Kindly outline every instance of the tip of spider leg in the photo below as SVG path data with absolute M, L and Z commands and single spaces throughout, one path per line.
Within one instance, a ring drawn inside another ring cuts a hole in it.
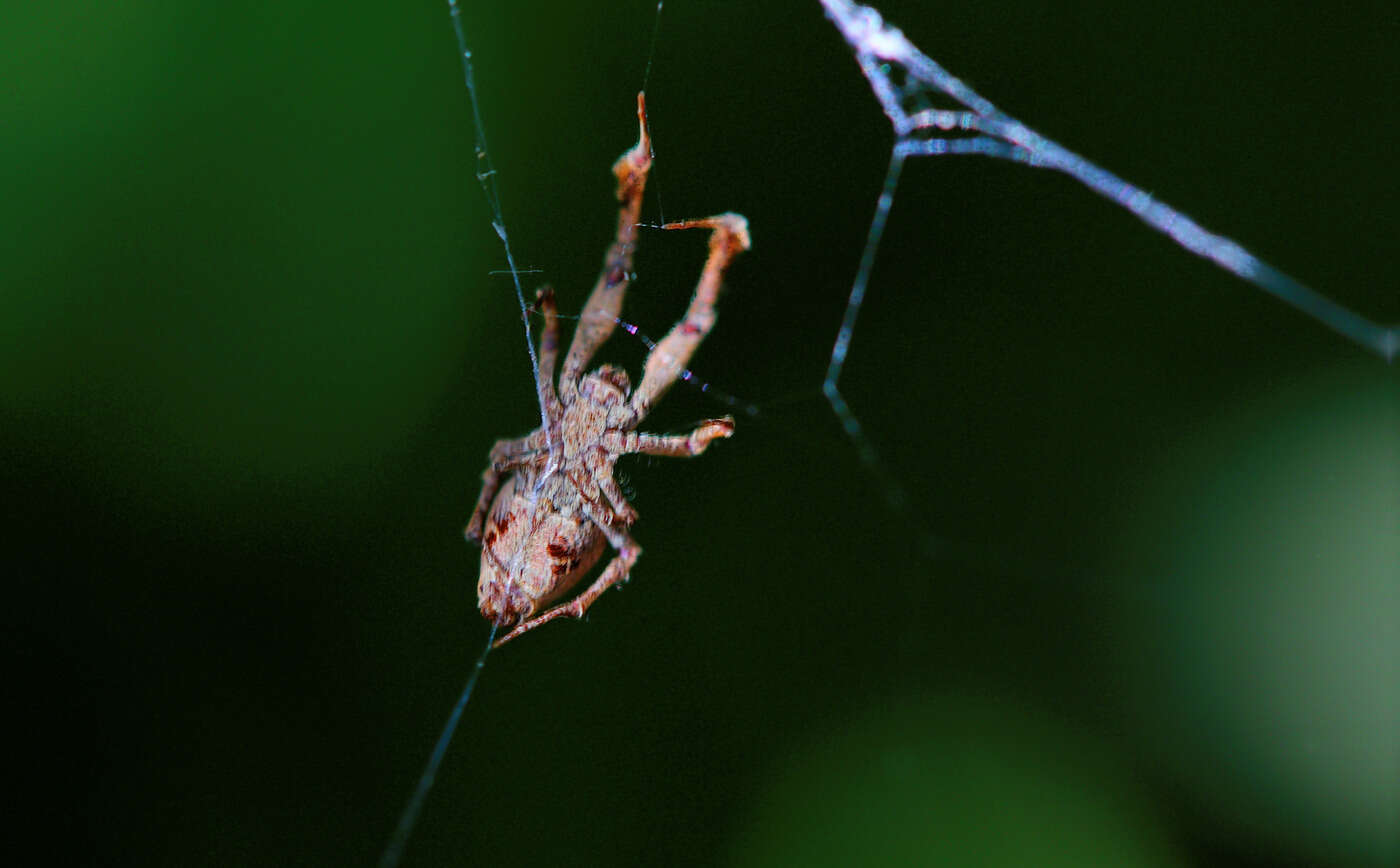
M 747 251 L 752 247 L 751 236 L 747 219 L 742 215 L 731 212 L 707 217 L 668 222 L 659 227 L 665 230 L 680 230 L 696 228 L 709 228 L 715 233 L 710 244 L 722 243 L 730 239 L 736 240 L 739 251 Z
M 636 155 L 635 159 L 639 165 L 649 165 L 652 155 L 652 150 L 648 127 L 645 97 L 645 92 L 639 92 L 637 98 L 637 112 L 639 127 L 639 136 L 637 144 L 633 150 Z
M 732 437 L 734 430 L 734 423 L 731 416 L 720 419 L 707 420 L 690 436 L 689 443 L 691 454 L 697 455 L 705 451 L 713 440 Z
M 617 194 L 619 201 L 626 201 L 630 195 L 639 195 L 652 163 L 651 141 L 648 133 L 645 108 L 644 94 L 638 93 L 638 104 L 639 137 L 636 145 L 621 155 L 613 166 L 613 172 L 618 181 Z

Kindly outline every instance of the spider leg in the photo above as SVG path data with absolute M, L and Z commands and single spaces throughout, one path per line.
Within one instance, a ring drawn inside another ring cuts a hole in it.
M 640 133 L 638 143 L 615 162 L 613 171 L 618 180 L 617 197 L 620 202 L 615 239 L 606 253 L 602 272 L 584 307 L 565 361 L 560 379 L 560 390 L 566 403 L 572 401 L 580 377 L 592 356 L 611 334 L 616 324 L 625 291 L 629 286 L 644 187 L 651 164 L 651 143 L 647 132 L 644 94 L 639 93 L 637 102 Z
M 617 502 L 606 492 L 606 483 L 612 483 L 611 474 L 601 474 L 589 467 L 582 474 L 577 471 L 566 471 L 567 477 L 577 492 L 583 512 L 596 524 L 605 530 L 616 524 L 628 526 L 636 519 L 635 510 L 629 515 L 621 513 L 616 507 Z M 632 509 L 623 498 L 622 505 L 628 510 Z M 607 497 L 608 503 L 598 497 L 600 493 Z M 621 496 L 620 489 L 616 493 Z
M 618 553 L 599 576 L 587 589 L 568 601 L 555 606 L 543 613 L 519 625 L 494 643 L 492 647 L 497 648 L 509 641 L 552 620 L 564 617 L 581 618 L 596 599 L 609 588 L 626 580 L 642 549 L 627 533 L 616 526 L 598 523 Z
M 536 296 L 536 305 L 544 313 L 545 325 L 540 341 L 538 360 L 537 380 L 541 404 L 544 406 L 551 423 L 560 418 L 562 411 L 554 383 L 558 353 L 559 322 L 558 311 L 553 288 L 547 285 L 538 290 Z
M 728 213 L 712 217 L 669 223 L 663 229 L 710 228 L 709 252 L 687 313 L 655 347 L 647 356 L 643 380 L 630 399 L 634 421 L 644 418 L 652 406 L 671 387 L 716 321 L 715 304 L 721 288 L 724 273 L 735 257 L 751 246 L 746 218 L 738 214 Z
M 733 417 L 727 416 L 720 419 L 707 420 L 688 435 L 663 436 L 636 432 L 607 431 L 603 440 L 604 447 L 619 454 L 637 453 L 664 457 L 690 457 L 703 453 L 713 440 L 731 437 L 734 429 Z
M 489 455 L 487 468 L 482 473 L 482 488 L 472 514 L 464 532 L 465 539 L 474 544 L 480 544 L 486 514 L 495 498 L 505 474 L 530 464 L 545 441 L 541 431 L 537 430 L 523 438 L 499 440 L 493 447 Z
M 638 517 L 636 510 L 630 505 L 613 475 L 611 455 L 606 447 L 599 447 L 591 452 L 585 464 L 591 477 L 611 505 L 616 521 L 630 527 Z
M 481 545 L 485 517 L 500 487 L 504 472 L 493 465 L 489 465 L 482 475 L 482 488 L 477 502 L 464 531 L 464 536 L 467 541 L 476 545 Z
M 612 507 L 612 521 L 629 528 L 637 519 L 637 512 L 627 500 L 612 474 L 611 456 L 636 453 L 672 457 L 690 457 L 703 453 L 713 440 L 732 436 L 734 425 L 732 416 L 705 422 L 688 435 L 664 436 L 612 429 L 604 433 L 600 447 L 592 453 L 594 459 L 587 464 L 590 476 Z

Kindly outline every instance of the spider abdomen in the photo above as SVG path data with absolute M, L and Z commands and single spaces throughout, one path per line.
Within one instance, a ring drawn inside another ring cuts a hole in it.
M 547 493 L 532 500 L 517 488 L 517 477 L 510 478 L 503 485 L 491 509 L 482 541 L 481 571 L 478 586 L 479 608 L 484 617 L 503 626 L 520 623 L 565 594 L 598 562 L 607 542 L 599 528 L 584 515 L 558 510 Z

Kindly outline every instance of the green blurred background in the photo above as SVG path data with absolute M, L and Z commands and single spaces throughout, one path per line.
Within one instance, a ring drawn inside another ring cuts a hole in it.
M 552 626 L 492 656 L 404 864 L 1388 865 L 1400 860 L 1400 453 L 1395 370 L 1162 239 L 1067 179 L 976 159 L 909 166 L 842 387 L 911 497 L 906 512 L 889 510 L 817 391 L 885 165 L 890 134 L 847 50 L 813 3 L 670 2 L 662 20 L 648 87 L 657 164 L 645 212 L 650 222 L 736 209 L 750 217 L 756 247 L 734 270 L 717 329 L 693 363 L 698 375 L 762 408 L 701 460 L 625 463 L 645 554 L 628 586 L 601 599 L 587 622 Z M 459 538 L 490 443 L 533 427 L 534 401 L 513 295 L 475 178 L 471 121 L 445 3 L 133 3 L 13 5 L 0 14 L 4 160 L 0 162 L 0 420 L 9 533 L 17 817 L 61 821 L 46 862 L 115 865 L 367 864 L 378 856 L 486 631 L 473 606 L 477 554 Z M 1273 4 L 924 3 L 883 7 L 914 41 L 1005 109 L 1367 315 L 1400 322 L 1395 241 L 1400 212 L 1392 106 L 1400 76 L 1394 8 L 1282 9 Z M 593 279 L 613 221 L 608 165 L 636 136 L 631 114 L 654 24 L 650 3 L 515 2 L 463 9 L 516 260 L 576 311 Z M 658 337 L 682 310 L 705 249 L 699 234 L 647 233 L 624 316 Z M 678 388 L 646 427 L 677 432 L 726 408 Z M 604 355 L 636 369 L 644 350 L 622 337 Z

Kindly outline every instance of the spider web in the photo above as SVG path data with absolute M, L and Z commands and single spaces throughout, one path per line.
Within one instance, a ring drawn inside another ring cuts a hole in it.
M 888 167 L 821 389 L 864 463 L 880 478 L 892 506 L 902 507 L 907 499 L 902 487 L 884 468 L 874 444 L 838 387 L 906 159 L 915 157 L 982 156 L 1063 172 L 1126 210 L 1191 253 L 1206 259 L 1287 303 L 1361 347 L 1391 362 L 1400 347 L 1400 330 L 1370 320 L 1265 263 L 1231 239 L 1209 232 L 1183 213 L 1012 118 L 922 52 L 872 8 L 845 0 L 821 0 L 827 15 L 854 51 L 860 68 L 896 134 Z M 947 97 L 964 108 L 951 110 L 930 107 L 938 96 Z
M 457 0 L 448 0 L 449 10 L 461 60 L 465 86 L 469 97 L 475 138 L 474 148 L 477 164 L 476 176 L 492 216 L 492 226 L 502 246 L 520 314 L 532 379 L 535 383 L 541 429 L 549 429 L 544 393 L 538 378 L 538 362 L 529 309 L 525 299 L 521 281 L 521 271 L 517 268 L 508 233 L 499 188 L 499 180 L 491 158 L 481 114 L 471 53 Z
M 1229 238 L 1208 230 L 1187 215 L 1013 118 L 927 55 L 872 8 L 845 0 L 821 0 L 827 19 L 849 46 L 895 136 L 846 301 L 818 389 L 863 467 L 877 479 L 888 508 L 914 521 L 924 536 L 923 552 L 962 559 L 1006 565 L 1009 556 L 944 536 L 920 517 L 914 498 L 851 403 L 843 382 L 862 310 L 866 307 L 887 226 L 909 163 L 920 157 L 978 156 L 1064 174 L 1127 211 L 1183 248 L 1280 300 L 1369 353 L 1391 362 L 1400 347 L 1400 334 L 1292 278 Z M 492 215 L 492 226 L 502 245 L 525 335 L 531 376 L 539 386 L 531 314 L 511 247 L 495 169 L 486 144 L 472 64 L 456 1 L 448 0 L 463 62 L 476 134 L 477 175 Z M 802 388 L 781 397 L 749 401 L 742 388 L 737 398 L 711 385 L 704 360 L 701 374 L 685 371 L 681 378 L 709 399 L 770 425 L 787 424 L 787 406 L 809 396 Z M 659 178 L 686 149 L 678 146 L 665 151 L 648 185 L 648 213 L 659 214 Z M 627 118 L 615 123 L 614 112 L 605 119 L 612 156 L 626 145 Z M 644 352 L 655 344 L 642 327 L 619 319 L 619 331 L 632 336 Z M 657 15 L 648 28 L 651 43 L 643 83 L 650 79 L 661 8 L 657 3 Z M 737 329 L 729 299 L 723 300 L 719 335 Z M 628 299 L 628 308 L 643 300 L 635 287 Z M 1043 561 L 1032 556 L 1023 563 L 1044 570 Z M 763 227 L 759 228 L 758 255 L 764 255 Z M 589 257 L 601 240 L 589 241 Z M 951 100 L 958 108 L 936 107 Z M 641 245 L 654 245 L 656 232 Z M 732 375 L 714 378 L 727 385 Z M 752 202 L 734 204 L 745 211 Z
M 783 662 L 785 653 L 800 654 L 801 662 L 790 668 L 796 681 L 843 664 L 859 674 L 856 681 L 896 679 L 921 648 L 932 646 L 946 658 L 957 658 L 956 640 L 940 640 L 951 624 L 931 611 L 969 606 L 1020 612 L 1030 599 L 1036 621 L 1072 621 L 1083 591 L 1074 581 L 1095 582 L 1082 560 L 1058 563 L 1054 546 L 1020 546 L 1021 539 L 1011 527 L 1002 543 L 1001 527 L 968 533 L 968 524 L 949 519 L 958 509 L 983 515 L 999 510 L 985 503 L 1010 500 L 1006 490 L 983 494 L 997 483 L 952 479 L 961 457 L 945 451 L 951 439 L 926 436 L 927 404 L 939 413 L 938 398 L 925 387 L 938 376 L 899 367 L 930 369 L 929 359 L 957 358 L 958 347 L 939 346 L 920 356 L 911 347 L 917 340 L 897 332 L 908 323 L 919 339 L 929 332 L 928 310 L 953 319 L 966 295 L 944 296 L 957 263 L 939 261 L 937 271 L 924 270 L 913 280 L 891 279 L 887 262 L 909 253 L 908 238 L 898 234 L 912 212 L 917 232 L 938 231 L 937 215 L 968 207 L 967 199 L 925 199 L 918 194 L 918 165 L 954 162 L 910 159 L 922 156 L 984 155 L 992 158 L 979 165 L 1020 164 L 1001 168 L 1018 178 L 1064 176 L 1090 187 L 1193 253 L 1302 310 L 1298 316 L 1236 280 L 1240 295 L 1279 310 L 1277 319 L 1295 321 L 1296 329 L 1331 345 L 1353 344 L 1386 359 L 1395 353 L 1395 329 L 1382 327 L 1271 268 L 1235 243 L 1217 235 L 1013 119 L 954 78 L 868 8 L 845 2 L 826 2 L 829 23 L 816 14 L 816 3 L 806 12 L 832 46 L 828 82 L 845 76 L 862 88 L 833 29 L 854 53 L 881 110 L 895 131 L 894 143 L 886 149 L 878 116 L 848 125 L 875 146 L 871 165 L 885 169 L 884 179 L 855 176 L 856 159 L 847 154 L 831 176 L 850 172 L 861 195 L 860 204 L 845 206 L 849 214 L 828 214 L 833 206 L 817 204 L 803 210 L 818 212 L 819 219 L 808 220 L 782 194 L 797 187 L 781 187 L 754 148 L 703 150 L 692 126 L 683 133 L 670 132 L 681 114 L 694 114 L 711 127 L 743 129 L 736 139 L 771 142 L 793 132 L 790 117 L 774 123 L 728 110 L 725 100 L 701 103 L 722 90 L 720 58 L 698 75 L 693 67 L 685 72 L 709 85 L 702 95 L 693 90 L 681 98 L 662 94 L 679 65 L 663 56 L 670 41 L 663 38 L 656 90 L 647 90 L 655 124 L 659 168 L 666 186 L 666 209 L 688 217 L 732 208 L 749 216 L 756 229 L 756 249 L 740 261 L 721 304 L 719 325 L 693 363 L 702 376 L 755 400 L 757 418 L 742 425 L 734 441 L 696 461 L 658 464 L 655 479 L 638 486 L 636 501 L 644 516 L 638 539 L 649 547 L 630 593 L 606 595 L 595 608 L 588 641 L 615 645 L 620 656 L 637 647 L 654 647 L 676 656 L 657 666 L 642 660 L 625 673 L 638 684 L 704 668 L 720 672 L 764 657 Z M 629 73 L 607 98 L 571 100 L 588 107 L 569 115 L 563 107 L 549 109 L 549 127 L 568 129 L 571 137 L 596 138 L 600 144 L 569 178 L 598 177 L 586 194 L 560 205 L 548 189 L 533 199 L 548 197 L 553 216 L 547 228 L 567 227 L 560 235 L 578 236 L 583 266 L 558 268 L 560 284 L 591 280 L 606 234 L 580 231 L 573 217 L 611 218 L 610 204 L 602 193 L 605 164 L 629 145 L 634 127 L 627 110 L 636 77 Z M 655 264 L 642 262 L 637 269 L 643 278 L 629 292 L 623 315 L 645 326 L 621 324 L 620 333 L 660 333 L 682 302 L 694 273 L 682 264 L 662 280 Z M 516 650 L 516 659 L 526 655 L 528 676 L 540 679 L 539 702 L 553 702 L 545 681 L 574 682 L 595 689 L 627 690 L 614 671 L 590 671 L 591 655 L 581 655 L 555 667 L 527 657 L 540 648 L 571 647 L 582 631 L 560 628 L 557 635 Z M 712 695 L 723 691 L 699 691 L 707 708 L 733 705 L 737 717 L 749 714 L 745 699 L 758 703 L 750 688 L 733 686 L 733 698 Z M 781 244 L 777 235 L 803 236 L 821 222 L 840 224 L 840 240 L 803 237 L 804 246 Z M 796 520 L 763 503 L 775 489 L 798 503 Z M 547 236 L 547 230 L 530 230 L 529 207 L 512 214 L 520 240 Z M 862 590 L 854 596 L 881 598 L 874 605 L 840 596 L 842 575 L 855 576 Z M 821 693 L 859 693 L 838 670 L 832 679 L 820 678 Z M 863 511 L 867 472 L 877 477 L 885 501 Z M 986 403 L 1019 404 L 1025 396 L 1009 388 L 996 395 L 996 386 L 977 386 L 987 391 Z M 718 190 L 708 199 L 686 184 L 688 158 L 698 166 L 690 171 Z M 513 258 L 507 257 L 516 297 L 529 336 L 529 314 Z M 468 817 L 463 827 L 479 825 L 469 817 L 478 800 L 470 796 L 454 804 L 449 796 L 439 802 Z M 665 414 L 687 413 L 683 389 L 676 389 L 661 409 Z M 531 793 L 524 784 L 514 785 L 514 769 L 508 770 L 513 779 L 502 802 L 518 801 Z M 487 191 L 498 236 L 506 243 L 498 196 Z M 1283 343 L 1280 352 L 1256 363 L 1283 369 L 1292 344 Z M 798 413 L 808 409 L 831 434 L 824 442 Z M 852 253 L 849 267 L 827 268 L 836 245 Z M 880 319 L 881 307 L 924 305 L 901 317 Z M 519 727 L 521 701 L 511 703 L 501 726 Z M 657 214 L 657 176 L 653 175 L 644 214 Z M 862 636 L 849 628 L 852 622 L 880 625 L 879 636 Z M 643 235 L 641 255 L 664 245 L 652 231 Z M 644 610 L 649 617 L 617 626 L 628 608 Z M 1114 209 L 1103 208 L 1138 235 L 1150 236 Z M 1023 351 L 1017 344 L 1022 332 L 1013 332 L 1005 340 L 1010 356 Z M 615 745 L 605 734 L 586 749 L 613 750 Z M 518 341 L 510 334 L 509 366 L 518 365 Z M 818 643 L 788 622 L 806 623 L 821 639 Z M 930 508 L 930 493 L 940 495 L 942 486 L 956 491 Z M 1042 516 L 1029 509 L 1012 520 L 1029 524 Z M 982 171 L 974 161 L 958 161 L 958 173 Z M 834 598 L 839 604 L 820 606 L 796 598 Z M 869 523 L 891 525 L 877 537 L 867 536 Z M 1222 340 L 1236 349 L 1253 338 L 1227 336 Z M 791 555 L 805 546 L 818 552 L 805 561 Z M 703 45 L 723 34 L 710 31 L 693 37 Z M 649 338 L 632 342 L 638 356 L 648 348 Z M 492 422 L 490 435 L 517 433 Z M 643 39 L 621 40 L 623 45 L 643 45 L 646 27 L 638 27 Z M 496 176 L 488 163 L 481 173 L 484 185 Z M 751 635 L 775 636 L 770 644 L 759 646 Z M 630 696 L 611 705 L 622 710 L 639 697 Z M 979 438 L 991 425 L 966 425 Z M 798 363 L 795 346 L 814 346 Z M 901 388 L 876 392 L 882 383 L 898 381 Z M 597 128 L 584 127 L 583 116 L 600 118 Z M 1161 331 L 1183 330 L 1180 321 L 1169 321 Z M 1000 441 L 983 452 L 1017 448 Z M 594 706 L 581 700 L 573 704 L 588 715 Z M 1022 167 L 1055 169 L 1055 173 L 1024 172 Z M 797 387 L 790 400 L 770 397 Z M 508 146 L 499 152 L 504 164 L 515 149 Z M 1195 261 L 1170 248 L 1168 258 Z M 532 106 L 551 97 L 547 92 L 534 95 Z M 992 201 L 974 203 L 991 212 L 998 204 Z M 504 175 L 514 183 L 521 172 L 508 170 Z M 837 332 L 836 345 L 826 352 L 833 329 Z M 966 409 L 961 404 L 946 414 L 955 417 Z M 489 705 L 481 705 L 472 715 L 487 715 Z M 810 174 L 802 180 L 802 187 L 815 187 Z M 984 502 L 969 502 L 967 494 L 984 496 Z M 1018 616 L 1012 614 L 991 619 L 993 624 Z M 986 470 L 980 467 L 963 475 L 971 478 Z M 610 340 L 612 352 L 627 339 Z M 1070 479 L 1073 471 L 1064 471 L 1055 481 Z M 597 733 L 603 726 L 584 727 L 580 731 Z M 519 404 L 519 388 L 511 388 L 514 403 Z M 1366 364 L 1384 369 L 1381 363 L 1367 357 Z M 1243 384 L 1245 375 L 1237 371 L 1230 375 Z M 943 339 L 956 323 L 936 333 Z M 497 359 L 508 352 L 502 348 L 488 358 Z M 567 224 L 557 218 L 561 211 L 571 217 Z M 617 34 L 615 21 L 602 29 Z M 1074 187 L 1074 194 L 1100 204 Z M 800 449 L 818 440 L 810 454 Z M 591 764 L 583 763 L 583 774 L 591 774 Z M 941 422 L 945 429 L 963 421 Z M 699 666 L 685 654 L 699 655 Z M 847 546 L 860 554 L 845 556 Z M 1004 87 L 986 87 L 1003 95 Z M 845 305 L 827 304 L 827 296 Z M 978 271 L 975 260 L 965 271 Z M 1119 157 L 1103 162 L 1121 165 Z M 784 524 L 801 525 L 788 532 Z M 1344 336 L 1334 339 L 1328 328 Z M 754 744 L 766 743 L 761 733 Z M 995 336 L 983 342 L 995 346 Z M 1047 636 L 1062 630 L 1047 628 Z
M 1246 618 L 1273 617 L 1268 600 L 1285 598 L 1287 630 L 1307 637 L 1308 652 L 1246 639 L 1239 644 L 1256 659 L 1233 685 L 1251 699 L 1201 715 L 1228 746 L 1165 747 L 1192 713 L 1178 707 L 1200 701 L 1214 678 L 1181 665 L 1177 683 L 1157 684 L 1165 660 L 1153 659 L 1134 675 L 1152 684 L 1134 688 L 1141 738 L 1166 757 L 1167 776 L 1196 776 L 1186 787 L 1228 791 L 1206 810 L 1246 823 L 1279 825 L 1279 815 L 1254 808 L 1256 772 L 1181 771 L 1192 764 L 1235 760 L 1242 752 L 1229 746 L 1231 727 L 1280 724 L 1282 736 L 1253 762 L 1284 771 L 1271 797 L 1303 804 L 1311 828 L 1298 839 L 1320 854 L 1319 829 L 1381 864 L 1395 857 L 1394 812 L 1400 790 L 1371 764 L 1392 768 L 1398 754 L 1393 732 L 1400 706 L 1394 684 L 1393 643 L 1384 651 L 1328 627 L 1329 618 L 1394 603 L 1395 545 L 1397 455 L 1393 441 L 1395 394 L 1372 369 L 1367 401 L 1326 419 L 1326 430 L 1343 442 L 1356 435 L 1363 466 L 1343 469 L 1349 451 L 1285 412 L 1274 416 L 1294 428 L 1278 437 L 1289 445 L 1273 453 L 1259 430 L 1250 456 L 1211 457 L 1217 466 L 1201 473 L 1198 491 L 1228 500 L 1234 513 L 1219 521 L 1180 518 L 1210 508 L 1207 503 L 1161 509 L 1161 526 L 1144 532 L 1158 540 L 1123 546 L 1149 562 L 1094 564 L 1092 576 L 1070 575 L 1014 555 L 946 541 L 925 523 L 906 490 L 902 463 L 887 463 L 843 393 L 840 384 L 905 166 L 914 157 L 982 156 L 1064 174 L 1129 212 L 1179 246 L 1290 306 L 1361 349 L 1390 363 L 1400 349 L 1400 332 L 1308 287 L 1227 238 L 1011 117 L 924 53 L 873 9 L 845 0 L 821 0 L 827 15 L 850 47 L 894 134 L 889 160 L 822 384 L 822 393 L 862 463 L 878 479 L 890 510 L 911 518 L 924 537 L 924 552 L 1001 572 L 1055 574 L 1078 593 L 1130 601 L 1135 628 L 1175 634 L 1176 652 L 1213 660 L 1206 668 L 1227 666 L 1237 658 L 1238 614 L 1215 594 L 1241 593 Z M 1276 666 L 1295 670 L 1338 662 L 1379 676 L 1341 701 L 1358 709 L 1340 726 L 1315 710 L 1336 673 L 1315 681 L 1306 676 L 1286 690 L 1256 689 L 1250 683 Z M 1155 480 L 1148 494 L 1121 500 L 1137 509 L 1157 510 L 1176 481 Z M 1265 387 L 1250 395 L 1236 418 L 1285 400 Z M 1348 810 L 1300 795 L 1321 787 L 1347 794 Z M 1293 760 L 1303 744 L 1330 757 L 1318 768 Z M 1346 531 L 1326 530 L 1333 508 L 1355 517 Z M 1278 528 L 1297 538 L 1279 545 L 1287 554 L 1264 554 Z M 1116 649 L 1134 656 L 1153 642 L 1122 638 Z M 1397 636 L 1392 615 L 1378 618 L 1373 633 Z M 1258 704 L 1287 708 L 1277 719 L 1257 709 Z M 1349 399 L 1332 394 L 1325 402 L 1338 409 Z M 1181 539 L 1164 542 L 1168 527 L 1176 527 Z M 1178 474 L 1191 463 L 1163 464 Z
M 1382 325 L 1312 289 L 1255 256 L 1232 239 L 1210 232 L 1185 214 L 1012 118 L 934 61 L 871 8 L 845 0 L 822 0 L 826 15 L 849 45 L 894 133 L 888 164 L 820 389 L 864 466 L 877 477 L 892 508 L 905 509 L 909 496 L 888 470 L 876 445 L 840 386 L 882 239 L 905 166 L 912 157 L 981 156 L 1064 173 L 1123 208 L 1188 251 L 1207 260 L 1290 305 L 1359 346 L 1390 361 L 1400 348 L 1400 334 L 1394 326 Z M 531 315 L 507 232 L 496 172 L 487 147 L 472 64 L 457 3 L 450 0 L 474 121 L 479 181 L 492 215 L 492 226 L 501 242 L 520 315 L 537 396 L 539 388 Z M 688 370 L 681 378 L 724 405 L 750 415 L 759 415 L 759 406 L 720 390 Z M 657 4 L 642 87 L 650 78 L 663 5 Z M 638 326 L 619 320 L 620 327 L 648 350 L 654 343 Z M 660 210 L 659 182 L 653 177 L 648 196 Z M 962 108 L 934 108 L 939 99 L 950 100 Z M 540 419 L 544 425 L 543 397 L 539 398 Z

